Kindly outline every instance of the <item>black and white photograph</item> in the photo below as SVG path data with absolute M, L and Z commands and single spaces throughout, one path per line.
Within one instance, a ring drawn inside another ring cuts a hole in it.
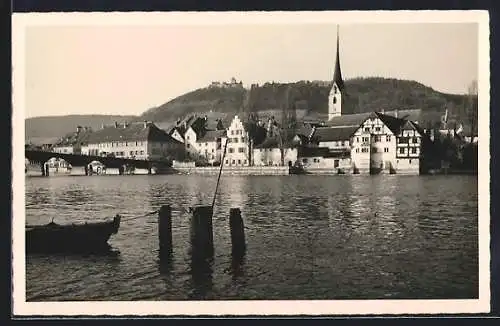
M 46 13 L 12 14 L 13 102 L 13 312 L 18 315 L 320 315 L 482 313 L 490 311 L 489 194 L 489 19 L 485 11 L 322 12 Z

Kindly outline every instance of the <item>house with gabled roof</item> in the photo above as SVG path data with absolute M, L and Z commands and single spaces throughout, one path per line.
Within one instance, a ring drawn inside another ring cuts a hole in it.
M 206 160 L 209 164 L 220 163 L 223 147 L 222 149 L 222 144 L 225 144 L 226 134 L 226 130 L 207 130 L 196 140 L 198 151 L 198 155 Z
M 279 137 L 268 137 L 261 143 L 254 146 L 252 159 L 255 166 L 282 166 L 282 153 L 283 155 L 283 164 L 286 166 L 290 166 L 295 165 L 298 157 L 298 150 L 297 146 L 292 139 L 285 140 L 282 145 Z
M 88 139 L 92 133 L 92 128 L 88 127 L 77 126 L 76 131 L 71 133 L 67 134 L 57 141 L 52 147 L 52 151 L 57 153 L 72 154 L 82 154 L 82 147 L 87 143 Z

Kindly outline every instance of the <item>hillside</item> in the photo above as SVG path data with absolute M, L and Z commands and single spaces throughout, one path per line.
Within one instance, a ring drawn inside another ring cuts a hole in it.
M 180 96 L 156 108 L 149 109 L 138 118 L 156 121 L 171 121 L 190 113 L 196 112 L 201 114 L 212 111 L 227 114 L 232 114 L 246 110 L 262 114 L 279 116 L 281 104 L 286 102 L 286 94 L 288 86 L 289 107 L 296 107 L 298 119 L 307 118 L 326 118 L 328 104 L 328 96 L 331 86 L 330 82 L 319 82 L 302 81 L 288 84 L 268 83 L 261 85 L 252 85 L 250 90 L 242 88 L 219 88 L 209 87 L 196 90 Z M 359 113 L 385 109 L 389 110 L 399 108 L 411 109 L 418 108 L 424 111 L 442 113 L 448 107 L 450 119 L 467 120 L 464 105 L 467 99 L 466 95 L 458 95 L 441 93 L 414 81 L 380 78 L 358 78 L 345 81 L 345 94 L 343 100 L 343 113 Z
M 50 116 L 29 118 L 25 120 L 25 133 L 26 141 L 31 141 L 34 143 L 42 143 L 48 140 L 61 137 L 68 133 L 75 131 L 78 126 L 89 126 L 95 130 L 101 128 L 102 124 L 111 124 L 116 121 L 121 122 L 127 121 L 137 117 L 133 116 L 96 115 L 68 115 L 66 116 Z

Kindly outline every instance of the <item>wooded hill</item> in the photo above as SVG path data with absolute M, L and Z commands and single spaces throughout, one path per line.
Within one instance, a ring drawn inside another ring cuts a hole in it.
M 279 121 L 283 105 L 287 106 L 296 113 L 297 120 L 310 119 L 326 120 L 328 107 L 328 95 L 331 88 L 331 82 L 313 81 L 301 81 L 293 83 L 266 83 L 262 85 L 253 85 L 249 90 L 237 85 L 230 87 L 209 87 L 198 89 L 180 96 L 158 107 L 150 109 L 139 116 L 77 115 L 72 115 L 57 117 L 42 117 L 25 119 L 26 139 L 60 137 L 76 129 L 77 125 L 88 126 L 98 130 L 102 123 L 111 124 L 115 121 L 136 121 L 149 120 L 167 126 L 173 124 L 177 119 L 193 113 L 229 120 L 235 114 L 245 115 L 249 112 L 257 112 L 260 117 L 273 116 Z M 477 126 L 477 97 L 472 97 L 473 109 L 470 115 L 471 96 L 441 93 L 414 81 L 380 78 L 358 78 L 345 81 L 345 92 L 342 110 L 344 114 L 386 110 L 419 108 L 423 111 L 444 113 L 447 107 L 450 120 L 457 120 L 468 126 L 472 116 Z
M 221 88 L 209 87 L 195 90 L 180 96 L 156 108 L 151 109 L 142 114 L 138 119 L 145 119 L 155 121 L 167 121 L 176 119 L 190 113 L 216 112 L 230 114 L 241 112 L 259 112 L 279 116 L 282 104 L 286 102 L 286 95 L 288 87 L 288 106 L 297 109 L 297 119 L 310 118 L 326 119 L 328 107 L 328 95 L 332 84 L 328 82 L 318 82 L 302 81 L 294 83 L 287 84 L 279 83 L 266 83 L 262 85 L 252 85 L 250 90 L 236 87 L 232 88 Z M 459 120 L 465 123 L 469 120 L 467 110 L 470 98 L 466 95 L 444 94 L 414 81 L 380 78 L 358 78 L 345 81 L 345 92 L 342 110 L 344 114 L 369 112 L 377 110 L 408 109 L 418 108 L 427 111 L 443 113 L 448 108 L 450 118 Z

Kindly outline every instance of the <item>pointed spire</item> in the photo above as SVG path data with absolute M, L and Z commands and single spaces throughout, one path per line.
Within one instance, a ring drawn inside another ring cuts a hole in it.
M 342 91 L 344 87 L 344 83 L 342 77 L 340 65 L 339 46 L 339 27 L 337 24 L 337 40 L 336 59 L 334 73 L 333 78 L 333 82 L 336 83 L 340 90 Z

